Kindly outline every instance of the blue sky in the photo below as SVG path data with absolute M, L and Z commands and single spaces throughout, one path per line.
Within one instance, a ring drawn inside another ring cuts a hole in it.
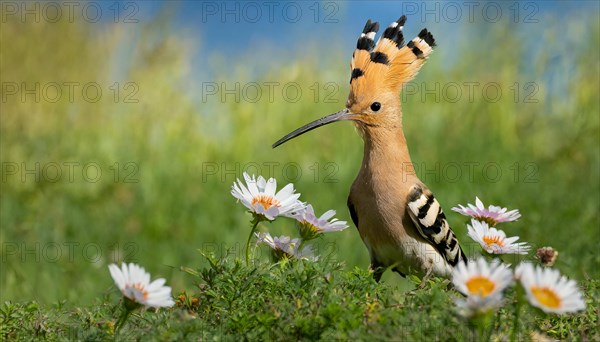
M 565 24 L 572 20 L 581 20 L 574 12 L 583 10 L 590 13 L 596 13 L 595 19 L 600 19 L 600 1 L 447 1 L 443 2 L 401 1 L 311 1 L 162 1 L 120 1 L 119 19 L 123 21 L 130 14 L 142 23 L 149 23 L 164 9 L 171 15 L 170 31 L 192 40 L 197 49 L 190 74 L 191 80 L 213 80 L 210 63 L 216 59 L 225 65 L 238 65 L 245 62 L 254 66 L 254 72 L 260 72 L 276 63 L 284 63 L 290 55 L 302 51 L 303 45 L 326 47 L 321 53 L 328 53 L 327 47 L 331 46 L 341 50 L 342 55 L 350 56 L 366 20 L 370 18 L 380 22 L 380 32 L 403 13 L 409 17 L 405 29 L 405 37 L 413 37 L 425 26 L 432 32 L 440 45 L 437 55 L 449 66 L 459 52 L 453 50 L 468 33 L 470 38 L 485 39 L 487 31 L 496 25 L 509 23 L 515 27 L 515 32 L 528 40 L 533 51 L 536 47 L 534 38 L 527 36 L 528 29 L 536 26 L 547 27 Z M 102 4 L 112 20 L 115 2 L 110 1 Z M 559 50 L 561 37 L 557 37 L 556 45 L 550 49 Z
M 402 1 L 255 1 L 171 1 L 167 3 L 148 1 L 139 3 L 141 15 L 152 15 L 162 6 L 172 7 L 175 11 L 175 16 L 178 28 L 197 33 L 199 39 L 205 47 L 230 53 L 249 50 L 256 44 L 287 44 L 292 39 L 322 39 L 332 38 L 347 40 L 340 43 L 352 45 L 367 19 L 371 18 L 379 22 L 384 27 L 404 13 L 410 18 L 407 24 L 408 35 L 415 34 L 423 26 L 427 26 L 434 32 L 447 31 L 454 25 L 467 23 L 475 25 L 490 25 L 504 21 L 509 21 L 519 25 L 532 24 L 544 14 L 549 13 L 563 16 L 581 7 L 587 7 L 598 12 L 598 1 L 592 1 L 480 1 L 448 1 L 444 2 Z

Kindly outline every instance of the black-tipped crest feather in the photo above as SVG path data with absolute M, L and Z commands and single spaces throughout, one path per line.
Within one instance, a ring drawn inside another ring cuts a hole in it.
M 431 33 L 425 28 L 420 31 L 418 36 L 411 40 L 405 40 L 403 30 L 407 17 L 403 15 L 385 29 L 378 40 L 374 39 L 380 24 L 369 19 L 365 25 L 357 43 L 357 49 L 353 52 L 351 64 L 351 78 L 352 94 L 358 96 L 381 85 L 386 89 L 394 91 L 400 91 L 402 85 L 413 78 L 427 59 L 435 45 L 435 41 Z
M 420 38 L 424 40 L 432 48 L 436 46 L 434 36 L 433 38 L 432 34 L 425 28 L 421 30 L 418 36 Z
M 370 58 L 372 62 L 376 63 L 385 64 L 385 65 L 389 64 L 389 60 L 386 54 L 378 51 L 379 52 L 372 52 Z
M 362 33 L 367 34 L 374 31 L 376 34 L 379 29 L 379 23 L 377 22 L 372 22 L 371 19 L 368 19 L 367 23 L 366 23 L 362 32 Z
M 379 22 L 372 22 L 370 18 L 365 25 L 362 33 L 357 42 L 357 49 L 362 50 L 372 51 L 375 46 L 375 43 L 373 38 L 379 29 Z
M 406 16 L 402 15 L 398 20 L 387 27 L 382 36 L 382 37 L 390 40 L 396 43 L 397 48 L 400 49 L 404 44 L 404 38 L 402 30 L 403 26 L 406 21 Z

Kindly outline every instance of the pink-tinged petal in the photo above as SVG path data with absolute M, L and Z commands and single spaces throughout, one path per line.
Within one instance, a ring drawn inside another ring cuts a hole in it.
M 300 239 L 292 239 L 287 236 L 272 237 L 267 233 L 262 233 L 256 236 L 261 238 L 257 241 L 263 242 L 269 245 L 275 252 L 275 254 L 281 257 L 293 258 L 302 259 L 307 259 L 311 260 L 315 258 L 310 255 L 311 250 L 308 246 L 300 251 L 299 252 L 299 248 L 302 242 Z
M 279 215 L 279 210 L 276 206 L 272 206 L 264 212 L 265 216 L 270 220 L 272 220 L 277 216 Z
M 475 213 L 483 209 L 480 209 L 477 207 L 469 203 L 468 206 L 468 210 L 470 210 Z
M 306 216 L 314 217 L 315 215 L 314 209 L 312 205 L 311 204 L 307 204 L 304 211 Z
M 507 222 L 517 220 L 520 216 L 517 210 L 513 210 L 507 213 L 507 208 L 502 208 L 498 206 L 491 205 L 486 209 L 481 200 L 476 196 L 476 206 L 471 204 L 467 204 L 468 208 L 461 205 L 452 209 L 466 216 L 470 216 L 482 221 L 490 223 L 490 225 L 494 226 L 499 223 L 503 222 Z
M 334 216 L 335 216 L 336 212 L 335 210 L 328 210 L 318 219 L 321 220 L 327 221 Z
M 481 200 L 477 197 L 476 198 L 476 207 L 481 210 L 485 209 L 485 208 Z
M 261 214 L 264 215 L 266 211 L 263 205 L 259 203 L 257 203 L 257 204 L 253 206 L 254 210 L 257 214 Z

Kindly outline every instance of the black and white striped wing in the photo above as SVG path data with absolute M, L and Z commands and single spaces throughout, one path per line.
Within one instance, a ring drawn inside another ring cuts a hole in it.
M 448 224 L 446 217 L 439 203 L 430 190 L 420 185 L 414 185 L 408 195 L 407 208 L 408 213 L 422 237 L 429 241 L 452 267 L 456 266 L 460 260 L 467 261 L 466 257 L 459 244 L 458 240 Z

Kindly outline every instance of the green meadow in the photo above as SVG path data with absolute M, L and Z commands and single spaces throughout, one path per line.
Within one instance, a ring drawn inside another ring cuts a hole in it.
M 176 297 L 185 290 L 179 306 L 156 314 L 147 311 L 133 317 L 121 337 L 149 336 L 159 340 L 184 338 L 233 340 L 237 337 L 268 339 L 474 339 L 473 333 L 456 314 L 444 283 L 434 280 L 423 290 L 415 290 L 415 282 L 388 271 L 379 285 L 367 274 L 368 253 L 354 227 L 319 238 L 315 247 L 322 260 L 316 264 L 270 265 L 266 247 L 260 247 L 254 271 L 240 263 L 252 216 L 230 194 L 231 184 L 246 171 L 276 178 L 280 187 L 291 182 L 319 214 L 334 208 L 339 219 L 351 222 L 346 206 L 347 194 L 362 160 L 362 141 L 349 122 L 327 126 L 272 150 L 271 144 L 294 128 L 343 108 L 348 91 L 350 47 L 332 43 L 325 54 L 316 41 L 292 48 L 285 62 L 272 64 L 251 50 L 228 63 L 192 36 L 172 30 L 168 12 L 154 22 L 130 26 L 109 23 L 99 26 L 65 22 L 25 24 L 13 19 L 2 23 L 0 145 L 1 174 L 0 213 L 2 260 L 0 287 L 2 338 L 111 339 L 119 296 L 107 268 L 109 263 L 137 262 L 154 276 L 166 278 Z M 598 100 L 600 67 L 600 24 L 595 14 L 582 12 L 578 21 L 542 18 L 537 25 L 460 26 L 458 45 L 445 45 L 443 32 L 431 28 L 438 42 L 437 50 L 402 95 L 404 126 L 417 175 L 435 192 L 468 256 L 480 251 L 467 235 L 466 218 L 449 209 L 459 204 L 474 203 L 475 199 L 521 211 L 523 218 L 504 227 L 508 235 L 517 235 L 535 248 L 550 245 L 560 252 L 555 267 L 582 286 L 589 309 L 577 315 L 538 317 L 524 315 L 525 331 L 543 331 L 552 338 L 597 340 L 600 267 L 600 104 Z M 493 338 L 504 339 L 512 330 L 508 306 L 498 313 Z M 293 221 L 279 220 L 258 227 L 277 235 L 297 235 Z M 206 79 L 194 79 L 194 74 L 205 75 L 194 66 L 197 50 L 206 57 Z

